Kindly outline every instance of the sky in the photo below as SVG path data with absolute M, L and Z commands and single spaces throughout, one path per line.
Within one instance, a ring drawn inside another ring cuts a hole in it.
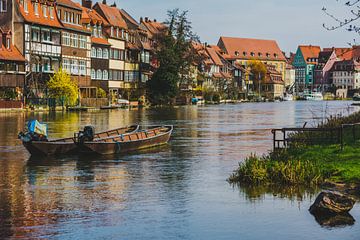
M 343 4 L 349 0 L 150 0 L 115 0 L 117 6 L 124 9 L 133 16 L 137 21 L 141 17 L 147 17 L 161 21 L 165 21 L 167 10 L 177 8 L 190 11 L 188 15 L 193 27 L 193 31 L 199 35 L 201 41 L 211 44 L 217 44 L 220 36 L 251 38 L 271 39 L 277 41 L 281 49 L 286 52 L 295 52 L 298 45 L 303 44 L 319 45 L 322 47 L 347 47 L 349 42 L 353 43 L 358 37 L 357 33 L 349 32 L 343 29 L 335 31 L 328 31 L 322 27 L 324 22 L 330 26 L 335 24 L 330 17 L 326 16 L 322 11 L 322 7 L 326 7 L 329 11 L 342 19 L 349 15 L 349 11 Z M 107 4 L 112 4 L 114 0 L 107 0 Z

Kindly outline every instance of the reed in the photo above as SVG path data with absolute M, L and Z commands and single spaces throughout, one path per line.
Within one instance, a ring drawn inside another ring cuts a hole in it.
M 284 160 L 286 153 L 281 153 L 283 154 L 280 159 L 274 158 L 274 156 L 266 156 L 260 157 L 253 155 L 247 158 L 244 162 L 240 163 L 238 169 L 232 174 L 228 180 L 231 183 L 238 183 L 236 182 L 251 184 L 274 184 L 278 184 L 292 186 L 298 185 L 313 186 L 323 183 L 327 174 L 321 166 L 315 162 L 290 158 L 291 159 Z

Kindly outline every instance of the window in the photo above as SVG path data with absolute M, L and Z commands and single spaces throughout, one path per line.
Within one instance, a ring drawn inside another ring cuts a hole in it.
M 66 46 L 70 46 L 71 44 L 70 38 L 70 34 L 66 32 L 63 32 L 63 45 Z
M 38 4 L 36 1 L 34 4 L 34 9 L 35 15 L 39 15 L 38 8 Z
M 111 37 L 113 37 L 113 33 L 114 31 L 113 26 L 111 26 L 110 33 Z
M 54 9 L 55 8 L 51 7 L 49 9 L 49 14 L 51 19 L 54 19 Z
M 96 74 L 94 69 L 91 69 L 91 79 L 96 79 Z
M 6 38 L 6 48 L 9 49 L 10 49 L 10 44 L 11 46 L 10 42 L 11 44 L 10 38 Z
M 91 49 L 91 56 L 92 58 L 96 58 L 96 49 L 97 48 L 93 47 Z
M 78 47 L 78 35 L 76 34 L 71 34 L 71 46 L 74 47 Z
M 102 78 L 102 71 L 101 70 L 97 70 L 96 79 L 101 80 Z
M 82 60 L 80 60 L 79 63 L 79 74 L 82 75 L 86 75 L 86 61 Z
M 47 17 L 47 6 L 45 5 L 42 6 L 43 15 L 46 19 Z
M 71 63 L 71 73 L 74 74 L 78 74 L 78 66 L 79 68 L 78 63 L 78 62 L 77 60 L 73 60 L 72 58 Z
M 85 49 L 86 49 L 86 36 L 82 35 L 79 35 L 80 46 L 78 47 Z
M 104 80 L 108 80 L 108 71 L 106 70 L 103 71 L 103 75 L 102 79 Z
M 79 14 L 77 14 L 77 17 L 76 24 L 80 25 L 81 23 L 81 15 Z
M 48 58 L 43 58 L 43 72 L 50 72 L 51 70 L 50 59 Z
M 102 58 L 103 57 L 102 54 L 102 50 L 103 49 L 99 48 L 97 50 L 97 58 Z
M 33 27 L 32 32 L 32 41 L 34 41 L 39 42 L 40 40 L 40 33 L 38 29 L 34 29 Z
M 60 20 L 62 19 L 61 16 L 61 10 L 59 9 L 57 9 L 57 15 Z
M 98 27 L 98 36 L 101 37 L 102 37 L 102 28 L 100 24 Z
M 117 49 L 113 49 L 113 58 L 115 59 L 119 59 L 119 50 Z
M 28 0 L 24 0 L 24 10 L 27 14 L 28 12 Z
M 7 0 L 1 0 L 0 3 L 1 7 L 0 5 L 0 11 L 2 12 L 6 12 L 7 10 Z
M 45 42 L 51 42 L 50 30 L 44 29 L 42 31 L 42 41 Z
M 71 69 L 70 65 L 70 61 L 68 59 L 64 58 L 63 61 L 63 65 L 62 66 L 65 71 L 69 73 L 70 73 L 70 69 Z
M 98 37 L 97 32 L 98 34 L 97 30 L 97 26 L 95 24 L 93 27 L 92 36 L 94 37 Z
M 108 59 L 108 51 L 109 50 L 105 49 L 103 51 L 103 57 L 104 59 Z
M 119 38 L 119 28 L 116 28 L 116 37 Z

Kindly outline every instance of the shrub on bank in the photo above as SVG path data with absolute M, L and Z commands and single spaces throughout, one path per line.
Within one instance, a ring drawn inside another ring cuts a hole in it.
M 296 185 L 305 185 L 312 186 L 320 184 L 323 182 L 328 174 L 318 163 L 307 160 L 299 160 L 291 158 L 287 160 L 274 158 L 271 156 L 258 157 L 253 155 L 244 160 L 244 162 L 239 164 L 239 168 L 228 179 L 230 183 L 235 183 L 237 182 L 251 184 L 273 184 Z

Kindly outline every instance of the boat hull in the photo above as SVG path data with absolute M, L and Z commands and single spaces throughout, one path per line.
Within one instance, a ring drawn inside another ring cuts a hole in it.
M 172 132 L 172 126 L 167 132 L 152 137 L 130 141 L 126 141 L 122 142 L 121 141 L 115 142 L 116 141 L 110 142 L 85 142 L 79 152 L 86 153 L 96 153 L 102 155 L 118 154 L 123 153 L 135 152 L 141 150 L 160 146 L 168 143 L 170 139 Z
M 74 138 L 66 138 L 62 139 L 59 139 L 51 141 L 39 141 L 23 142 L 24 146 L 31 155 L 36 156 L 49 156 L 64 155 L 68 155 L 77 154 L 79 151 L 79 147 L 74 140 Z M 112 135 L 118 136 L 119 134 L 123 134 L 132 133 L 138 131 L 139 127 L 138 125 L 134 126 L 129 127 L 116 129 L 105 132 L 95 134 L 95 138 L 102 139 L 100 138 L 108 137 Z
M 24 146 L 28 151 L 31 155 L 39 156 L 60 155 L 74 154 L 76 153 L 78 148 L 76 144 L 73 142 L 31 142 L 27 143 L 23 143 Z

